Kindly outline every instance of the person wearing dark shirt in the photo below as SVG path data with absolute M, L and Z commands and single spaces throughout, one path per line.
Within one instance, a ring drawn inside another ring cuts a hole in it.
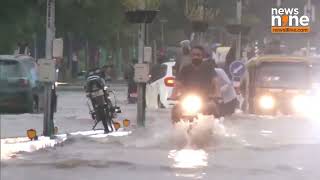
M 196 92 L 205 99 L 213 98 L 217 99 L 221 99 L 221 95 L 220 90 L 218 86 L 218 81 L 216 72 L 215 72 L 213 64 L 208 61 L 203 61 L 204 55 L 204 48 L 200 46 L 196 46 L 191 49 L 191 53 L 192 63 L 187 65 L 182 68 L 181 72 L 177 74 L 176 81 L 176 85 L 174 89 L 172 94 L 171 99 L 177 99 L 177 97 L 184 94 L 188 92 Z M 175 122 L 179 120 L 179 113 L 177 108 L 173 108 L 172 115 L 172 121 Z M 216 107 L 212 107 L 212 109 L 216 109 Z
M 136 97 L 132 97 L 133 95 L 137 93 L 137 85 L 135 81 L 134 80 L 134 65 L 139 62 L 138 61 L 137 59 L 133 59 L 132 62 L 133 63 L 128 64 L 128 65 L 125 72 L 125 78 L 127 81 L 128 88 L 127 95 L 127 99 L 129 103 L 135 103 L 137 99 Z

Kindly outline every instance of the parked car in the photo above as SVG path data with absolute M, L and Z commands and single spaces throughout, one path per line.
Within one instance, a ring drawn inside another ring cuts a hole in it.
M 151 68 L 150 79 L 146 86 L 146 104 L 148 108 L 170 108 L 171 106 L 167 99 L 170 97 L 174 86 L 175 79 L 175 75 L 173 67 L 174 67 L 175 63 L 176 62 L 167 62 L 162 64 L 156 65 Z
M 38 82 L 38 68 L 37 64 L 33 58 L 29 56 L 21 55 L 0 55 L 0 113 L 34 113 L 40 111 L 40 99 L 42 98 L 42 94 L 44 90 L 43 86 Z

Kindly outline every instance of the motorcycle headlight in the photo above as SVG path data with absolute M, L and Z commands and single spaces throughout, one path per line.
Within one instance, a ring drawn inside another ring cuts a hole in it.
M 201 98 L 197 96 L 187 96 L 184 100 L 183 98 L 182 105 L 182 109 L 185 113 L 190 114 L 194 114 L 199 112 L 202 106 Z
M 269 110 L 270 109 L 274 108 L 275 104 L 275 101 L 273 97 L 272 96 L 268 96 L 266 95 L 261 97 L 260 96 L 259 103 L 259 104 L 261 108 Z
M 299 96 L 295 96 L 292 100 L 292 105 L 295 111 L 301 112 L 305 112 L 306 108 L 308 108 L 308 104 L 309 100 L 308 100 L 307 96 L 301 95 L 297 95 Z

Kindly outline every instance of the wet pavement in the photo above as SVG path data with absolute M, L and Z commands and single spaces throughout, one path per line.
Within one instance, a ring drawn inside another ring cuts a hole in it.
M 235 180 L 242 179 L 249 180 L 253 179 L 258 180 L 320 180 L 320 173 L 318 169 L 320 159 L 317 154 L 320 150 L 320 121 L 299 118 L 281 117 L 274 118 L 253 116 L 238 114 L 230 118 L 226 118 L 219 128 L 215 127 L 215 133 L 204 139 L 208 144 L 200 148 L 193 148 L 190 144 L 183 147 L 177 146 L 177 129 L 173 128 L 169 120 L 170 116 L 169 110 L 148 110 L 147 117 L 147 129 L 132 129 L 132 133 L 118 136 L 104 136 L 70 135 L 64 143 L 58 146 L 30 153 L 20 153 L 12 159 L 1 161 L 1 180 L 42 179 L 50 180 L 89 179 L 155 179 L 206 179 Z M 59 127 L 61 133 L 90 130 L 92 124 L 86 107 L 84 94 L 80 92 L 60 92 L 59 112 L 56 116 L 56 123 Z M 1 121 L 1 138 L 24 135 L 26 127 L 35 126 L 41 131 L 42 115 L 31 115 L 9 116 L 3 115 Z M 134 105 L 126 105 L 124 91 L 119 93 L 120 103 L 124 112 L 119 119 L 130 118 L 134 123 L 136 110 Z M 23 127 L 18 126 L 20 121 Z

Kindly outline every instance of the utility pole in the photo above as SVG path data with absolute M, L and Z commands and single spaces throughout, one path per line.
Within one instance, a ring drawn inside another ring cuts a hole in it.
M 165 45 L 165 34 L 164 36 L 165 30 L 165 24 L 169 21 L 166 19 L 162 19 L 160 20 L 161 26 L 161 44 L 163 48 Z
M 315 21 L 315 9 L 313 5 L 312 4 L 312 0 L 307 0 L 307 4 L 305 6 L 305 15 L 306 15 L 311 19 L 310 23 Z M 310 56 L 311 42 L 311 37 L 308 37 L 307 42 L 307 56 Z
M 52 60 L 53 42 L 55 35 L 55 0 L 47 0 L 47 15 L 46 36 L 46 59 L 48 60 Z M 54 133 L 54 124 L 53 119 L 51 116 L 51 105 L 52 98 L 51 100 L 52 88 L 53 84 L 48 82 L 46 84 L 45 82 L 44 112 L 43 134 L 45 136 L 49 136 L 51 137 Z
M 208 20 L 209 17 L 207 15 L 207 10 L 209 5 L 207 0 L 203 0 L 202 3 L 202 16 L 203 22 L 208 22 L 209 18 Z M 200 35 L 199 40 L 200 44 L 204 45 L 205 43 L 205 32 L 201 32 Z
M 282 5 L 282 0 L 277 0 L 277 6 L 279 9 Z
M 277 0 L 277 8 L 279 8 L 283 7 L 282 4 L 283 4 L 283 0 Z M 281 48 L 282 41 L 281 34 L 277 35 L 279 36 L 276 36 L 280 43 L 280 48 L 279 46 L 280 49 L 279 49 L 281 53 Z
M 241 40 L 242 36 L 241 32 L 239 32 L 237 40 L 236 53 L 236 60 L 240 60 L 241 56 Z M 242 0 L 237 0 L 237 24 L 241 25 L 242 21 L 241 22 L 242 14 Z
M 145 125 L 145 87 L 146 87 L 145 83 L 138 83 L 137 88 L 138 93 L 137 112 L 137 123 L 139 127 L 144 127 Z M 139 29 L 138 38 L 138 59 L 140 64 L 144 63 L 144 53 L 145 35 L 145 29 L 146 25 L 145 23 L 141 23 Z
M 118 79 L 122 79 L 123 78 L 122 75 L 123 75 L 122 72 L 122 51 L 120 39 L 120 32 L 117 32 L 117 53 L 116 58 L 117 60 L 116 64 L 117 62 L 117 77 Z
M 33 37 L 34 43 L 34 58 L 37 62 L 38 59 L 38 55 L 37 57 L 38 52 L 37 47 L 37 33 L 34 33 Z
M 144 41 L 145 39 L 145 45 L 148 46 L 150 45 L 149 28 L 150 28 L 149 24 L 145 24 L 145 36 Z

